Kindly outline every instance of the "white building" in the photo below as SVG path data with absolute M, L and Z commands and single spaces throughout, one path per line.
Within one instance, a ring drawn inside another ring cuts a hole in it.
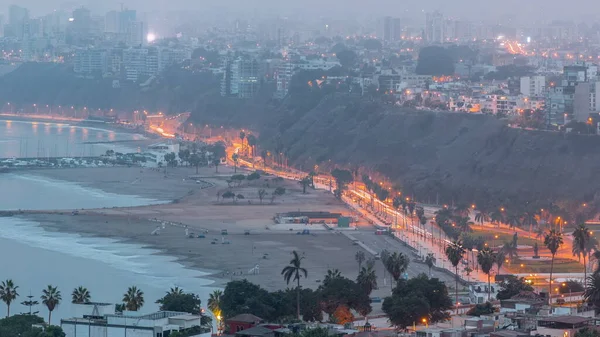
M 535 96 L 541 96 L 545 92 L 546 86 L 546 80 L 544 76 L 528 76 L 520 78 L 520 94 L 530 97 Z
M 284 59 L 277 69 L 276 73 L 277 89 L 275 96 L 278 98 L 282 98 L 286 96 L 288 92 L 291 79 L 294 73 L 299 70 L 321 70 L 326 71 L 340 65 L 340 63 L 336 60 L 327 60 L 323 59 L 309 60 L 302 59 L 298 60 L 293 60 L 289 58 Z
M 119 337 L 123 336 L 134 337 L 163 337 L 168 336 L 171 332 L 185 330 L 200 326 L 200 322 L 201 316 L 178 312 L 160 311 L 155 313 L 145 314 L 134 312 L 125 312 L 122 314 L 84 315 L 85 316 L 61 320 L 61 325 L 66 337 Z M 193 336 L 206 337 L 210 337 L 210 331 L 206 332 L 199 332 Z
M 469 296 L 472 304 L 481 304 L 487 302 L 488 298 L 495 299 L 498 293 L 499 288 L 497 284 L 493 283 L 490 284 L 489 291 L 487 283 L 477 283 L 469 285 Z
M 445 27 L 444 18 L 443 14 L 438 11 L 434 11 L 436 12 L 426 14 L 426 22 L 425 33 L 427 41 L 431 43 L 443 43 L 445 40 Z
M 175 153 L 177 156 L 180 148 L 178 143 L 171 144 L 163 143 L 157 143 L 149 146 L 147 151 L 143 154 L 146 158 L 145 166 L 150 167 L 157 167 L 161 162 L 164 167 L 166 164 L 165 155 L 171 153 Z

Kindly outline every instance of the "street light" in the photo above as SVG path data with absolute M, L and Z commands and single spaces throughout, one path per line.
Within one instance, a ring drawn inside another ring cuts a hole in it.
M 427 318 L 423 318 L 422 321 L 426 326 L 427 329 L 428 327 L 428 323 Z

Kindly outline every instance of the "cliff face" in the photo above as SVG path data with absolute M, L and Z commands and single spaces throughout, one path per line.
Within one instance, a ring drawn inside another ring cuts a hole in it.
M 385 175 L 422 199 L 469 202 L 486 199 L 505 200 L 559 200 L 566 199 L 591 200 L 600 185 L 600 137 L 516 129 L 510 128 L 496 118 L 488 116 L 416 111 L 362 102 L 357 99 L 337 96 L 326 99 L 287 128 L 280 128 L 281 141 L 291 160 L 298 165 L 308 168 L 317 163 L 330 162 L 347 167 L 366 167 Z

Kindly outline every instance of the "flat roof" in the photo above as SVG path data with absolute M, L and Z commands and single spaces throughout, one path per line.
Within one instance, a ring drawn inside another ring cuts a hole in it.
M 588 317 L 574 316 L 567 315 L 565 316 L 560 316 L 552 317 L 540 318 L 539 321 L 547 322 L 551 322 L 569 324 L 578 324 L 582 323 L 587 322 L 593 319 Z

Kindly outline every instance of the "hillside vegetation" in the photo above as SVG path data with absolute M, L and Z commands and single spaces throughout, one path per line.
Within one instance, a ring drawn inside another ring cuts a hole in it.
M 486 200 L 494 204 L 536 201 L 560 201 L 566 199 L 589 202 L 594 199 L 600 183 L 600 137 L 514 129 L 492 116 L 420 111 L 384 104 L 374 92 L 361 97 L 350 84 L 312 86 L 307 84 L 327 74 L 321 71 L 304 72 L 293 78 L 289 95 L 282 103 L 272 100 L 273 84 L 265 85 L 253 100 L 220 97 L 219 78 L 207 72 L 190 71 L 181 66 L 173 67 L 144 88 L 134 85 L 113 89 L 111 80 L 77 79 L 67 65 L 25 64 L 15 71 L 0 78 L 0 102 L 12 102 L 16 105 L 42 104 L 87 106 L 91 108 L 144 109 L 176 113 L 191 110 L 191 122 L 251 129 L 260 133 L 259 145 L 262 149 L 285 153 L 292 164 L 310 171 L 317 163 L 324 171 L 337 166 L 352 169 L 360 168 L 368 174 L 379 173 L 422 201 L 461 202 L 471 203 Z

